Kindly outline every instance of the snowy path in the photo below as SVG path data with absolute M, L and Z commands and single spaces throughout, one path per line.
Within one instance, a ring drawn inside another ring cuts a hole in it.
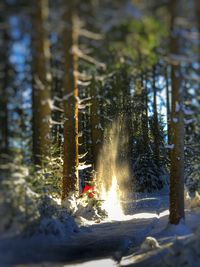
M 136 251 L 138 247 L 143 241 L 157 226 L 159 222 L 159 218 L 158 214 L 166 210 L 168 203 L 168 199 L 167 195 L 154 195 L 141 197 L 135 201 L 127 204 L 127 209 L 131 215 L 127 216 L 128 220 L 107 222 L 91 225 L 85 228 L 85 230 L 75 234 L 71 237 L 70 241 L 61 244 L 45 243 L 21 240 L 16 240 L 18 239 L 0 241 L 0 254 L 1 258 L 0 263 L 2 267 L 11 266 L 16 266 L 20 264 L 20 266 L 68 266 L 68 264 L 72 266 L 79 262 L 84 262 L 97 259 L 106 258 L 110 258 L 106 265 L 99 264 L 102 266 L 113 266 L 114 261 L 110 259 L 120 260 L 124 256 Z M 163 213 L 163 218 L 168 216 Z M 99 266 L 95 264 L 94 267 Z

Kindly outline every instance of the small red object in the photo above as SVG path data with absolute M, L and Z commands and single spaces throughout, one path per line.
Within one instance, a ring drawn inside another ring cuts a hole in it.
M 85 185 L 84 190 L 83 188 L 83 193 L 87 193 L 88 195 L 88 197 L 93 198 L 95 194 L 94 190 L 95 192 L 95 186 Z

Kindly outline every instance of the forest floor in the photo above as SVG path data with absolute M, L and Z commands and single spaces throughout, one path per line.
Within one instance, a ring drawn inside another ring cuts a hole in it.
M 59 267 L 70 266 L 106 267 L 113 266 L 147 266 L 160 266 L 164 256 L 170 245 L 179 238 L 183 240 L 190 237 L 192 233 L 198 226 L 200 219 L 200 212 L 197 210 L 186 210 L 186 225 L 181 225 L 174 228 L 167 228 L 168 216 L 168 192 L 162 192 L 164 193 L 144 194 L 135 195 L 135 199 L 126 203 L 126 210 L 127 216 L 120 221 L 106 221 L 99 223 L 90 222 L 83 227 L 81 231 L 72 235 L 68 240 L 60 242 L 47 237 L 46 239 L 36 238 L 27 239 L 20 236 L 8 237 L 0 238 L 0 266 L 5 267 L 14 266 L 18 267 L 27 266 Z M 151 243 L 148 247 L 141 246 L 147 236 L 155 237 L 161 247 L 159 249 L 153 246 L 155 249 L 151 249 Z

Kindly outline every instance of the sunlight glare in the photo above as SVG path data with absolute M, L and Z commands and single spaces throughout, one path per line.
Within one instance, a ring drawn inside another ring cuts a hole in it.
M 104 186 L 102 189 L 102 198 L 104 201 L 102 208 L 107 212 L 108 216 L 109 219 L 114 220 L 121 220 L 125 216 L 123 211 L 122 206 L 120 202 L 120 194 L 119 185 L 118 185 L 116 176 L 113 176 L 112 179 L 112 184 L 110 188 L 106 193 L 106 190 Z

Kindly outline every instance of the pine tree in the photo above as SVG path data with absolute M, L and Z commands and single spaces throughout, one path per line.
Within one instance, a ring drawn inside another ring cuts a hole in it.
M 153 85 L 152 83 L 153 91 L 153 125 L 154 143 L 154 154 L 157 165 L 159 166 L 160 162 L 160 137 L 159 124 L 158 119 L 157 102 L 157 96 L 156 79 L 156 68 L 154 65 L 153 72 Z
M 183 87 L 181 86 L 180 67 L 179 65 L 171 65 L 171 75 L 172 97 L 172 107 L 170 129 L 170 141 L 174 148 L 171 151 L 171 159 L 170 182 L 170 214 L 169 219 L 171 224 L 178 224 L 182 218 L 184 219 L 184 160 L 184 129 L 183 96 Z M 178 4 L 178 0 L 171 0 L 170 4 L 171 20 L 171 27 L 170 50 L 171 54 L 175 55 L 179 53 L 179 40 L 177 34 L 175 36 L 175 20 L 177 16 Z
M 42 162 L 42 158 L 48 153 L 48 148 L 50 144 L 50 123 L 51 111 L 49 102 L 51 101 L 51 93 L 50 89 L 49 84 L 51 77 L 48 68 L 50 53 L 50 49 L 48 37 L 46 30 L 45 24 L 48 18 L 48 11 L 49 9 L 48 4 L 48 0 L 39 0 L 35 2 L 36 4 L 35 15 L 34 19 L 35 33 L 34 44 L 35 42 L 35 53 L 33 61 L 34 69 L 34 77 L 33 100 L 33 152 L 34 162 L 40 166 Z
M 64 103 L 64 156 L 63 175 L 63 179 L 62 198 L 63 200 L 71 193 L 79 192 L 79 187 L 78 166 L 79 162 L 78 157 L 78 58 L 77 54 L 78 44 L 78 18 L 75 12 L 75 5 L 74 1 L 69 1 L 65 7 L 65 10 L 63 18 L 65 23 L 65 26 L 63 32 L 63 42 L 65 54 L 64 61 L 65 72 L 64 83 L 64 91 L 63 95 Z
M 0 153 L 7 153 L 8 151 L 8 140 L 9 136 L 8 131 L 8 92 L 7 88 L 8 84 L 8 36 L 6 28 L 5 28 L 1 30 L 0 35 L 0 40 L 1 38 L 0 45 L 0 63 L 1 61 L 0 68 Z M 0 14 L 0 24 L 4 22 L 5 18 L 4 19 L 3 14 Z
M 98 89 L 98 85 L 93 78 L 93 80 L 90 87 L 91 99 L 92 99 L 91 106 L 91 117 L 90 115 L 91 122 L 91 126 L 92 146 L 92 153 L 94 165 L 94 168 L 97 172 L 98 162 L 98 158 L 102 144 L 103 138 L 103 130 L 102 123 L 100 115 L 100 101 Z

